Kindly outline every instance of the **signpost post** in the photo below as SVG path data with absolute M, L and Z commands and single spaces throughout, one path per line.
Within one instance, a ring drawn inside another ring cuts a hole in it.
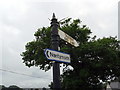
M 54 13 L 53 12 L 53 16 L 51 22 L 51 48 L 54 50 L 58 50 L 59 42 L 59 38 L 58 31 L 59 23 L 58 23 Z M 60 67 L 59 62 L 54 62 L 53 65 L 53 89 L 56 90 L 60 90 L 61 87 L 60 82 Z
M 45 55 L 47 58 L 48 59 L 56 62 L 53 63 L 53 89 L 55 90 L 59 90 L 61 89 L 60 80 L 60 67 L 59 62 L 70 63 L 70 55 L 66 53 L 60 52 L 58 50 L 59 42 L 60 38 L 64 40 L 72 45 L 76 47 L 79 46 L 79 45 L 76 40 L 72 38 L 72 37 L 60 30 L 58 30 L 59 24 L 57 21 L 57 20 L 54 13 L 53 12 L 53 16 L 51 22 L 51 48 L 53 49 L 45 49 Z

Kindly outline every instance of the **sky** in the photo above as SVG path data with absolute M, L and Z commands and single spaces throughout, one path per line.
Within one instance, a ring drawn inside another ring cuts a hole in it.
M 58 20 L 58 21 L 64 18 L 69 17 L 75 19 L 79 18 L 82 22 L 83 25 L 87 25 L 91 30 L 93 32 L 92 35 L 96 35 L 98 39 L 99 38 L 113 36 L 118 36 L 118 1 L 120 0 L 59 0 L 9 0 L 0 0 L 0 65 L 0 84 L 2 84 L 8 87 L 8 86 L 12 85 L 16 85 L 20 87 L 27 88 L 37 88 L 48 87 L 48 83 L 49 85 L 51 81 L 52 83 L 52 69 L 47 72 L 41 70 L 37 67 L 33 67 L 29 68 L 25 66 L 22 62 L 22 58 L 20 55 L 24 50 L 25 52 L 25 47 L 26 43 L 31 41 L 35 39 L 34 34 L 37 30 L 37 29 L 42 27 L 45 26 L 50 26 L 50 19 L 52 18 L 52 14 L 55 13 Z M 1 71 L 1 69 L 5 70 L 12 71 L 32 76 L 35 76 L 33 77 L 12 73 L 5 71 Z
M 120 0 L 118 3 L 118 38 L 120 41 Z

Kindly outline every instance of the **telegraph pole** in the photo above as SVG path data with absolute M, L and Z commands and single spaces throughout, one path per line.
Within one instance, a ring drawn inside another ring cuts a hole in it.
M 51 24 L 51 48 L 54 50 L 58 50 L 59 44 L 59 39 L 60 39 L 58 34 L 58 30 L 59 24 L 56 18 L 54 12 L 52 17 Z M 53 65 L 53 89 L 56 90 L 60 90 L 61 86 L 60 83 L 60 67 L 59 62 L 54 62 Z

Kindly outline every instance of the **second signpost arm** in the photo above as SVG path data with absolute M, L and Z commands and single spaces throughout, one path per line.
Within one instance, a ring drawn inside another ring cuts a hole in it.
M 59 44 L 59 37 L 58 32 L 59 22 L 58 24 L 56 17 L 55 19 L 55 15 L 53 12 L 53 16 L 51 22 L 52 20 L 51 25 L 51 48 L 54 50 L 58 50 Z M 60 90 L 61 87 L 60 82 L 60 67 L 59 62 L 54 62 L 53 65 L 53 86 L 54 90 Z

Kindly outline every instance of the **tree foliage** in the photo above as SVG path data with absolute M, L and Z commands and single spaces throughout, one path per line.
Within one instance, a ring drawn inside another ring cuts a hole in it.
M 97 89 L 95 88 L 100 88 L 102 84 L 101 81 L 103 82 L 107 82 L 108 80 L 112 80 L 120 76 L 120 41 L 113 37 L 98 39 L 94 38 L 97 36 L 91 37 L 90 38 L 91 30 L 85 25 L 81 25 L 81 21 L 79 19 L 73 20 L 70 19 L 72 18 L 68 18 L 61 22 L 60 23 L 60 27 L 59 29 L 63 31 L 75 39 L 79 44 L 79 46 L 77 47 L 75 47 L 66 42 L 62 40 L 60 40 L 60 43 L 59 48 L 60 46 L 60 51 L 68 53 L 70 53 L 71 57 L 71 63 L 69 64 L 64 64 L 63 74 L 61 76 L 61 80 L 62 86 L 64 89 L 73 88 L 81 88 L 81 90 L 85 88 L 92 88 L 92 90 Z M 23 58 L 23 63 L 25 63 L 25 65 L 29 67 L 34 66 L 41 67 L 39 68 L 46 71 L 49 70 L 52 66 L 52 62 L 46 59 L 44 55 L 44 49 L 47 48 L 51 48 L 50 37 L 51 28 L 49 27 L 44 27 L 37 30 L 34 35 L 35 36 L 35 40 L 32 41 L 27 43 L 25 47 L 26 47 L 26 49 L 21 55 Z
M 23 89 L 15 85 L 12 85 L 8 87 L 3 86 L 5 85 L 0 85 L 2 86 L 1 90 L 23 90 Z

